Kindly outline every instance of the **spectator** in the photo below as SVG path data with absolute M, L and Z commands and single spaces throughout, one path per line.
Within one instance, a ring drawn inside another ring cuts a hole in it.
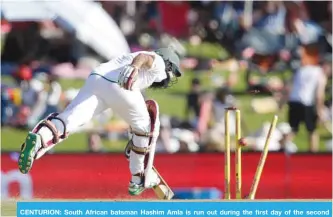
M 328 83 L 327 85 L 326 92 L 325 96 L 326 96 L 325 104 L 327 107 L 331 107 L 332 105 L 332 54 L 330 53 L 331 54 L 326 54 L 325 56 L 322 64 L 323 70 L 325 74 L 328 79 Z
M 329 132 L 332 133 L 332 125 L 331 127 L 332 121 L 332 54 L 326 54 L 324 58 L 323 65 L 322 63 L 323 70 L 327 78 L 328 83 L 327 83 L 325 92 L 325 110 L 326 110 L 324 118 L 324 125 Z
M 318 118 L 321 122 L 323 119 L 324 111 L 325 105 L 324 107 L 325 87 L 327 82 L 327 78 L 324 73 L 319 63 L 319 54 L 318 33 L 316 28 L 311 25 L 304 25 L 304 23 L 299 23 L 298 28 L 303 33 L 301 38 L 301 59 L 302 65 L 295 73 L 292 82 L 292 86 L 289 95 L 289 110 L 288 115 L 289 123 L 292 128 L 291 138 L 298 133 L 300 123 L 304 121 L 309 135 L 309 144 L 311 152 L 317 152 L 319 148 L 319 138 L 316 131 Z
M 282 35 L 285 31 L 285 22 L 286 10 L 282 2 L 277 2 L 270 1 L 263 3 L 262 8 L 259 14 L 260 14 L 259 18 L 256 22 L 252 23 L 255 28 L 263 29 L 273 34 L 280 35 Z
M 200 115 L 200 106 L 201 88 L 201 84 L 199 79 L 195 78 L 193 79 L 192 79 L 190 91 L 187 95 L 187 98 L 186 111 L 185 111 L 187 119 L 190 122 L 194 122 L 196 123 Z M 194 119 L 191 120 L 190 116 L 193 111 L 194 115 Z

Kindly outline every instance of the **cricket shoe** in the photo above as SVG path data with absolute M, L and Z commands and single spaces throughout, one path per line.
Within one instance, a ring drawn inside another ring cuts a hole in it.
M 157 174 L 152 169 L 151 171 L 150 180 L 151 180 L 148 187 L 146 188 L 144 185 L 144 181 L 143 177 L 135 176 L 137 175 L 132 176 L 132 180 L 129 184 L 128 190 L 129 194 L 133 196 L 137 196 L 141 194 L 144 190 L 155 187 L 155 186 L 159 185 L 161 181 Z M 139 179 L 140 181 L 140 183 L 136 183 L 135 181 Z
M 41 136 L 38 134 L 30 132 L 26 138 L 25 142 L 21 147 L 21 149 L 18 163 L 20 172 L 24 174 L 28 173 L 32 167 L 33 162 L 38 151 L 42 146 Z

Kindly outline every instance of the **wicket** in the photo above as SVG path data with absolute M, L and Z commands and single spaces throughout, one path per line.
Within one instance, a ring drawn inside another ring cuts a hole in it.
M 236 199 L 243 199 L 242 194 L 242 145 L 240 141 L 242 137 L 241 136 L 241 114 L 240 110 L 234 107 L 230 107 L 225 109 L 225 150 L 224 154 L 225 158 L 224 171 L 225 176 L 224 191 L 224 199 L 231 200 L 231 177 L 230 173 L 231 161 L 230 135 L 229 128 L 229 116 L 232 110 L 235 114 L 236 118 L 235 129 L 236 144 L 235 149 L 235 179 L 236 184 L 235 188 L 236 195 Z M 263 169 L 268 153 L 268 148 L 271 136 L 273 131 L 275 130 L 278 119 L 278 115 L 274 115 L 273 119 L 271 122 L 270 128 L 266 138 L 264 149 L 261 155 L 254 178 L 249 194 L 246 198 L 254 200 L 255 196 L 259 183 Z

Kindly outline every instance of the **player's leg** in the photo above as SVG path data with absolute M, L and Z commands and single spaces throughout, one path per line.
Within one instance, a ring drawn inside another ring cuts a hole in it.
M 152 137 L 148 135 L 154 132 L 155 138 L 158 136 L 160 123 L 158 115 L 156 116 L 156 120 L 151 120 L 144 97 L 142 95 L 140 91 L 130 91 L 122 89 L 117 85 L 110 83 L 108 88 L 112 93 L 112 97 L 105 97 L 104 99 L 111 108 L 116 113 L 130 125 L 132 131 L 131 148 L 129 155 L 130 161 L 130 165 L 129 165 L 132 176 L 129 186 L 129 193 L 132 195 L 138 195 L 145 190 L 144 182 L 145 176 L 145 168 L 148 157 L 150 145 L 154 142 Z M 158 185 L 160 181 L 156 173 L 154 173 L 149 179 L 151 188 Z M 150 124 L 154 122 L 154 127 Z
M 317 152 L 319 148 L 319 136 L 316 130 L 318 118 L 316 110 L 314 106 L 305 106 L 304 111 L 305 109 L 305 114 L 304 116 L 306 128 L 308 132 L 309 140 L 309 147 L 311 152 Z
M 129 185 L 129 193 L 132 195 L 139 195 L 146 188 L 151 188 L 157 186 L 161 181 L 159 175 L 153 169 L 153 164 L 156 146 L 156 144 L 160 129 L 159 112 L 158 104 L 152 100 L 147 100 L 145 103 L 149 116 L 149 131 L 142 131 L 138 124 L 132 123 L 131 126 L 131 131 L 132 137 L 128 144 L 126 148 L 126 152 L 129 152 L 130 168 L 131 173 L 132 177 L 131 181 Z M 144 140 L 148 137 L 148 143 Z M 144 126 L 146 125 L 140 124 Z
M 36 126 L 27 136 L 25 142 L 22 146 L 19 161 L 19 168 L 22 173 L 28 173 L 32 166 L 34 160 L 38 159 L 57 144 L 63 140 L 74 130 L 78 127 L 90 121 L 93 116 L 100 113 L 106 109 L 106 105 L 96 94 L 100 82 L 96 76 L 90 76 L 83 87 L 78 94 L 62 113 L 58 114 L 52 114 L 40 122 Z
M 299 126 L 303 118 L 304 114 L 304 112 L 301 104 L 299 103 L 289 102 L 288 119 L 289 124 L 292 129 L 292 131 L 289 135 L 287 139 L 291 141 L 298 132 L 299 130 Z

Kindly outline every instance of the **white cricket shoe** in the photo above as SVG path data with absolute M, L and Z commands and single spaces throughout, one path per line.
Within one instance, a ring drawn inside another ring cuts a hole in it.
M 135 175 L 132 176 L 132 179 L 129 184 L 128 190 L 130 195 L 136 196 L 141 194 L 145 189 L 150 188 L 152 188 L 158 185 L 161 181 L 156 173 L 152 169 L 151 171 L 150 178 L 150 182 L 147 188 L 145 188 L 144 184 L 144 180 L 143 177 L 142 177 Z

